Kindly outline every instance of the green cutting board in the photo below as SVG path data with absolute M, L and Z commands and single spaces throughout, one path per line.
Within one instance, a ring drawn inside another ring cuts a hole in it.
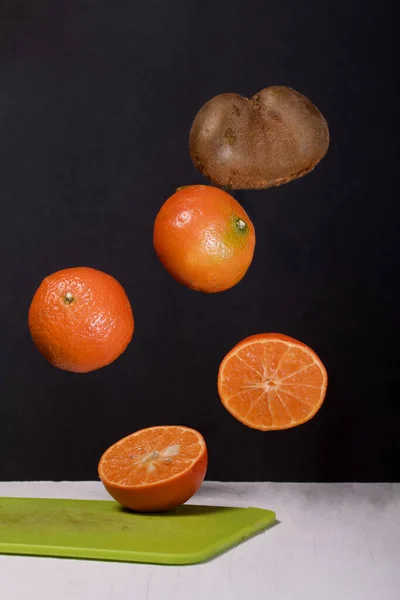
M 166 564 L 191 564 L 204 561 L 240 543 L 273 523 L 276 518 L 274 512 L 258 508 L 244 508 L 186 505 L 164 514 L 139 514 L 128 511 L 111 501 L 19 498 L 0 498 L 0 553 L 7 554 L 46 556 Z

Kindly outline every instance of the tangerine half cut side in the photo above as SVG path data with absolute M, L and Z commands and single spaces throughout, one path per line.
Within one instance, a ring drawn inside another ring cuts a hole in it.
M 250 336 L 239 343 L 226 355 L 220 366 L 218 376 L 218 390 L 221 401 L 227 410 L 238 420 L 249 427 L 263 431 L 288 429 L 303 424 L 312 418 L 320 408 L 326 395 L 328 377 L 325 367 L 315 352 L 304 343 L 282 334 L 268 333 Z
M 157 512 L 166 511 L 181 505 L 195 494 L 203 482 L 207 468 L 207 448 L 203 436 L 196 430 L 182 426 L 156 426 L 137 431 L 112 445 L 101 457 L 98 467 L 99 476 L 108 493 L 124 507 L 139 512 Z

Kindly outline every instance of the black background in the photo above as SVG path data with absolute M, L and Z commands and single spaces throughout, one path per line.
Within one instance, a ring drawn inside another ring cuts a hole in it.
M 104 0 L 34 1 L 0 0 L 0 240 L 1 274 L 0 307 L 0 479 L 95 479 L 98 458 L 108 445 L 134 430 L 155 424 L 185 424 L 199 429 L 207 440 L 210 455 L 209 480 L 397 480 L 399 476 L 399 407 L 396 327 L 398 323 L 398 286 L 396 113 L 398 109 L 392 4 L 384 1 L 371 5 L 362 0 L 257 1 L 143 0 L 108 2 Z M 209 296 L 192 292 L 175 282 L 163 269 L 152 248 L 152 225 L 160 206 L 178 185 L 206 182 L 193 168 L 188 152 L 188 132 L 195 113 L 215 94 L 234 91 L 249 96 L 271 84 L 290 85 L 310 98 L 328 119 L 332 140 L 328 155 L 312 174 L 278 189 L 234 194 L 251 216 L 257 232 L 256 258 L 244 280 L 230 291 Z M 135 337 L 125 354 L 108 368 L 79 376 L 52 368 L 35 349 L 27 329 L 27 312 L 34 293 L 44 276 L 65 267 L 86 265 L 109 272 L 123 284 L 130 298 L 136 321 Z M 262 433 L 244 427 L 223 409 L 215 387 L 219 363 L 233 345 L 251 333 L 280 331 L 310 344 L 326 364 L 330 379 L 327 398 L 316 418 L 292 431 Z

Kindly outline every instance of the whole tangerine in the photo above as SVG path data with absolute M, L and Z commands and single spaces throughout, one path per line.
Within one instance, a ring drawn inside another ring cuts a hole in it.
M 153 235 L 154 248 L 162 264 L 174 279 L 192 289 L 208 293 L 224 291 L 236 285 L 245 275 L 253 259 L 255 244 L 255 232 L 252 222 L 242 207 L 230 194 L 216 187 L 203 185 L 190 185 L 178 189 L 162 206 L 155 220 Z
M 110 275 L 98 270 L 86 267 L 76 267 L 58 271 L 48 276 L 43 280 L 35 294 L 29 309 L 28 322 L 32 339 L 43 356 L 53 365 L 64 370 L 83 373 L 99 369 L 111 363 L 123 353 L 131 340 L 134 329 L 134 320 L 129 300 L 121 284 Z

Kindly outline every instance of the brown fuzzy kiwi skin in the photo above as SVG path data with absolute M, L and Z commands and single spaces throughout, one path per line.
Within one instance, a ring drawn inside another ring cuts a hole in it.
M 295 90 L 285 86 L 269 86 L 249 99 L 234 93 L 221 94 L 211 99 L 200 109 L 193 122 L 189 136 L 189 150 L 194 166 L 209 180 L 215 185 L 228 189 L 261 189 L 281 185 L 303 176 L 312 171 L 325 155 L 328 149 L 330 140 L 328 124 L 318 108 L 307 98 Z

